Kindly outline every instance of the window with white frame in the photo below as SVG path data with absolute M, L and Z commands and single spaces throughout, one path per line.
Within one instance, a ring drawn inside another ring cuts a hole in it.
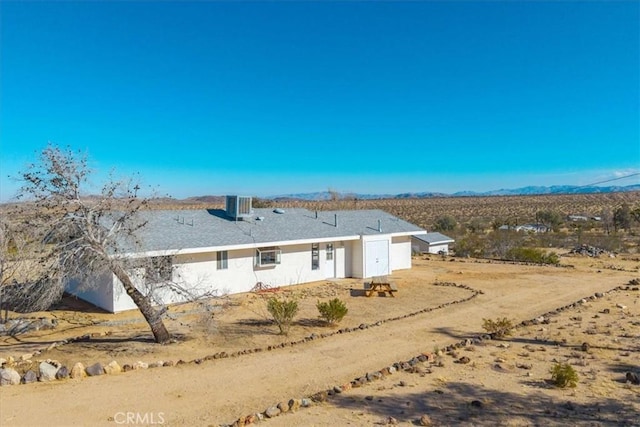
M 228 251 L 218 251 L 217 254 L 217 269 L 220 270 L 224 270 L 228 268 Z
M 311 264 L 312 270 L 318 270 L 319 268 L 319 258 L 320 260 L 319 251 L 319 245 L 318 243 L 314 243 L 312 244 L 311 253 Z
M 270 247 L 266 248 L 256 249 L 256 261 L 255 265 L 259 267 L 268 266 L 273 266 L 281 263 L 281 249 L 274 247 Z
M 332 261 L 334 258 L 334 247 L 332 243 L 328 243 L 326 246 L 326 260 L 328 261 Z

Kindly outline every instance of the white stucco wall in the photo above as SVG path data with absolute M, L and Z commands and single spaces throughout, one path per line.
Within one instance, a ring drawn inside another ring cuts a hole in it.
M 410 236 L 392 237 L 391 252 L 390 256 L 391 260 L 391 270 L 410 269 L 411 267 L 411 240 Z
M 351 276 L 357 278 L 364 278 L 364 263 L 363 259 L 364 253 L 363 243 L 360 239 L 355 241 L 351 241 L 346 244 L 346 248 L 350 249 L 351 255 Z
M 349 277 L 364 278 L 366 270 L 366 242 L 373 241 L 388 245 L 388 260 L 381 261 L 389 264 L 389 275 L 393 270 L 411 268 L 411 240 L 409 236 L 392 238 L 388 235 L 365 236 L 362 240 L 338 241 L 334 243 L 334 268 L 330 271 L 331 263 L 326 263 L 326 242 L 320 243 L 319 270 L 312 270 L 311 243 L 281 246 L 281 263 L 273 266 L 255 267 L 255 249 L 243 249 L 228 251 L 227 269 L 217 270 L 217 255 L 215 251 L 202 253 L 175 255 L 173 259 L 173 281 L 192 290 L 193 295 L 238 293 L 250 291 L 259 282 L 274 287 L 285 286 L 322 280 L 334 277 L 340 278 Z M 125 291 L 120 282 L 109 274 L 103 281 L 99 291 L 81 297 L 107 310 L 115 312 L 137 308 Z M 181 302 L 181 297 L 172 292 L 166 291 L 160 293 L 163 300 L 168 303 Z M 134 273 L 136 286 L 144 291 L 143 270 Z M 110 283 L 114 283 L 113 290 L 110 294 L 105 290 L 113 288 Z
M 81 284 L 76 280 L 72 280 L 67 283 L 65 290 L 70 293 L 75 295 L 79 298 L 105 310 L 110 312 L 114 312 L 114 297 L 113 276 L 111 272 L 107 272 L 105 271 L 92 279 L 91 283 Z

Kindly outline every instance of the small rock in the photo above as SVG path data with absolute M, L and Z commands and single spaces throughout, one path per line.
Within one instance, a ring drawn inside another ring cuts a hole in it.
M 305 408 L 311 406 L 312 402 L 312 401 L 306 398 L 302 398 L 300 401 L 300 406 Z
M 632 384 L 636 385 L 640 385 L 640 378 L 637 373 L 631 372 L 627 372 L 626 375 L 626 381 L 631 383 Z
M 2 368 L 0 371 L 0 386 L 12 385 L 16 385 L 20 383 L 21 379 L 20 374 L 12 368 Z
M 55 380 L 57 372 L 59 368 L 51 363 L 45 361 L 40 363 L 39 368 L 40 374 L 39 381 L 43 382 Z
M 140 361 L 138 361 L 133 364 L 133 368 L 134 370 L 139 369 L 148 369 L 149 366 L 148 363 Z
M 264 414 L 268 418 L 273 418 L 279 415 L 280 415 L 281 411 L 277 406 L 272 406 L 268 408 L 267 409 Z
M 386 423 L 388 425 L 396 425 L 398 424 L 398 420 L 391 416 L 387 418 Z
M 35 382 L 38 380 L 37 375 L 34 370 L 28 370 L 23 376 L 21 380 L 22 385 L 23 384 L 27 384 Z
M 627 309 L 627 306 L 623 305 L 624 304 L 617 303 L 616 306 L 617 307 L 623 310 Z
M 398 385 L 402 387 L 404 387 L 408 384 L 404 381 L 400 381 Z
M 473 400 L 470 404 L 471 406 L 475 408 L 482 409 L 484 405 L 481 401 L 477 400 Z
M 581 350 L 584 352 L 588 352 L 590 348 L 590 347 L 589 343 L 585 342 L 583 342 L 581 346 Z
M 457 363 L 463 364 L 467 364 L 470 363 L 470 358 L 466 356 L 464 356 L 459 359 L 458 359 Z
M 288 412 L 289 408 L 289 406 L 288 404 L 284 402 L 281 402 L 277 404 L 277 407 L 281 412 L 282 413 Z
M 122 372 L 122 369 L 118 363 L 114 360 L 105 366 L 104 369 L 105 374 L 111 375 L 113 374 L 117 374 Z
M 85 369 L 87 375 L 90 376 L 96 376 L 103 375 L 105 372 L 104 368 L 101 364 L 101 363 L 98 362 L 90 366 Z
M 69 378 L 70 374 L 69 369 L 65 366 L 61 366 L 58 370 L 56 374 L 56 379 L 59 380 Z
M 301 405 L 301 401 L 298 399 L 290 399 L 288 403 L 289 409 L 289 410 L 294 411 L 298 410 L 299 409 Z
M 428 415 L 422 415 L 419 421 L 419 425 L 427 427 L 431 427 L 433 425 L 432 421 Z
M 32 353 L 28 353 L 20 356 L 19 359 L 21 361 L 27 361 L 32 359 L 33 355 Z
M 72 368 L 71 370 L 70 377 L 74 379 L 77 379 L 86 377 L 86 373 L 85 368 L 83 364 L 79 362 L 77 362 Z

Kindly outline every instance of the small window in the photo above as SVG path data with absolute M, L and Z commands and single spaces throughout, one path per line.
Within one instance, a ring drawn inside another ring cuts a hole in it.
M 217 254 L 217 269 L 220 270 L 224 270 L 228 268 L 228 251 L 218 251 Z
M 257 249 L 256 254 L 256 266 L 260 267 L 265 266 L 276 265 L 281 263 L 281 249 L 272 247 L 270 248 Z
M 149 262 L 146 266 L 145 271 L 145 282 L 148 284 L 153 284 L 172 281 L 173 277 L 172 276 L 173 269 L 172 262 L 172 258 L 168 256 L 161 257 L 153 257 L 149 258 Z
M 312 245 L 311 252 L 312 270 L 318 270 L 319 268 L 319 244 L 317 243 L 313 243 Z
M 326 247 L 326 260 L 328 261 L 332 261 L 334 258 L 334 249 L 333 244 L 327 244 Z

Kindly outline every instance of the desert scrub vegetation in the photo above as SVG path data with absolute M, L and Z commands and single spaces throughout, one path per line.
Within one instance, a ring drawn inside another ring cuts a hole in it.
M 294 299 L 279 299 L 276 297 L 270 297 L 267 302 L 267 309 L 276 325 L 278 326 L 279 330 L 282 335 L 287 335 L 293 321 L 299 310 L 298 302 Z
M 551 380 L 553 384 L 557 387 L 561 388 L 570 387 L 576 387 L 578 380 L 578 375 L 574 368 L 570 364 L 566 363 L 557 363 L 553 365 L 550 371 L 551 373 Z
M 320 317 L 325 320 L 326 324 L 332 325 L 340 322 L 348 312 L 348 308 L 347 308 L 345 303 L 338 298 L 335 298 L 327 302 L 322 302 L 318 301 L 316 306 L 320 314 Z
M 557 265 L 560 261 L 558 255 L 553 252 L 547 252 L 537 248 L 525 247 L 515 247 L 508 250 L 505 258 L 512 261 L 529 262 L 533 263 Z
M 483 319 L 483 329 L 496 338 L 501 338 L 511 334 L 511 331 L 514 327 L 511 320 L 505 317 L 501 318 L 494 319 Z

